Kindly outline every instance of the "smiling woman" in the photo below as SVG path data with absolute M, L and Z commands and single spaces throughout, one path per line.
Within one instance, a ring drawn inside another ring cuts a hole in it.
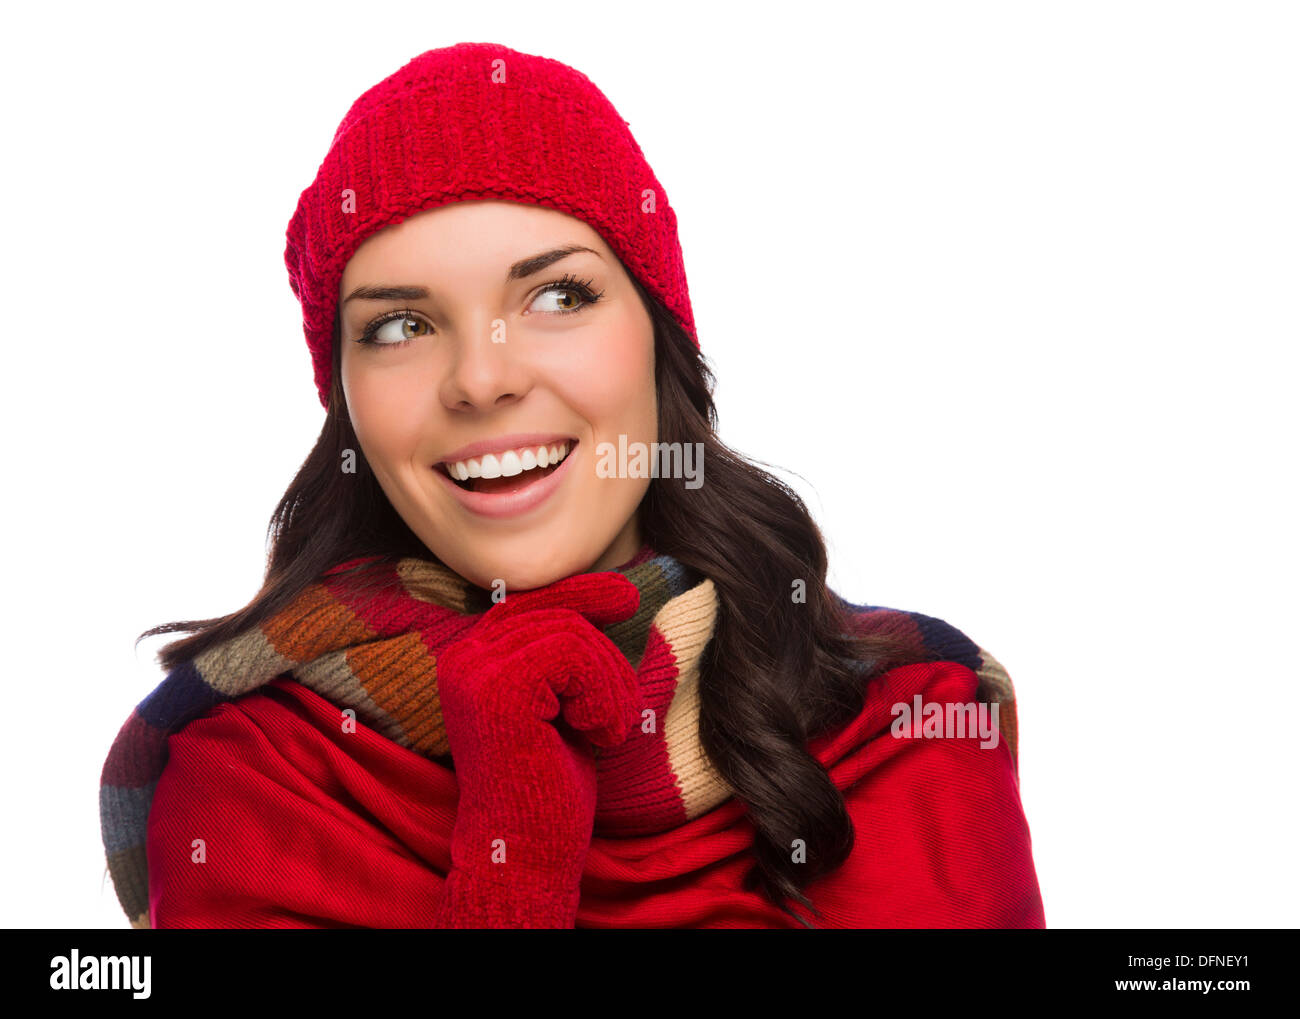
M 194 631 L 159 652 L 168 676 L 123 725 L 103 769 L 100 808 L 107 864 L 133 926 L 352 927 L 830 927 L 1043 926 L 1042 906 L 1017 782 L 1014 689 L 999 663 L 953 626 L 919 613 L 849 603 L 828 588 L 825 542 L 798 494 L 724 445 L 690 305 L 674 212 L 623 118 L 584 75 L 560 63 L 490 43 L 463 43 L 418 56 L 354 102 L 289 224 L 285 257 L 326 415 L 319 438 L 273 513 L 267 576 L 250 604 L 223 618 L 165 624 L 147 634 Z M 893 734 L 896 705 L 978 705 L 994 705 L 997 730 L 911 740 Z M 653 470 L 630 469 L 627 449 L 665 451 Z
M 481 588 L 500 580 L 507 590 L 531 589 L 575 573 L 611 569 L 633 558 L 643 543 L 636 511 L 650 483 L 647 477 L 600 478 L 595 453 L 603 442 L 656 441 L 654 330 L 649 313 L 616 255 L 589 224 L 550 209 L 518 203 L 467 201 L 423 211 L 366 239 L 347 263 L 341 278 L 341 380 L 344 398 L 366 459 L 389 501 L 436 558 Z M 458 465 L 455 484 L 447 467 Z

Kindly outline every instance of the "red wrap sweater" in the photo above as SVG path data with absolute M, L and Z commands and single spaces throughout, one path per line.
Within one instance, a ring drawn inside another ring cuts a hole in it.
M 457 806 L 455 772 L 363 726 L 342 737 L 337 707 L 292 678 L 284 677 L 211 711 L 168 738 L 168 763 L 157 784 L 148 821 L 149 918 L 153 927 L 429 927 L 450 862 L 449 837 Z M 872 682 L 863 712 L 842 730 L 808 744 L 844 795 L 856 834 L 852 853 L 841 867 L 804 887 L 820 918 L 795 905 L 817 927 L 1044 927 L 1044 913 L 1013 759 L 1005 742 L 983 747 L 979 738 L 929 738 L 891 733 L 895 704 L 914 702 L 975 702 L 977 674 L 951 661 L 897 667 Z M 793 918 L 741 884 L 751 863 L 753 829 L 740 800 L 734 796 L 705 814 L 661 834 L 619 838 L 593 836 L 586 859 L 575 926 L 582 928 L 647 928 L 800 927 Z M 541 883 L 533 892 L 541 924 L 550 891 Z

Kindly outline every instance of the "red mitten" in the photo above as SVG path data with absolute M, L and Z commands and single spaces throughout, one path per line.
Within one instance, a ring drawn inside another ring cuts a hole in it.
M 621 744 L 640 717 L 640 692 L 635 671 L 617 647 L 597 628 L 630 618 L 640 601 L 636 587 L 619 573 L 582 574 L 536 590 L 509 595 L 437 658 L 437 677 L 440 701 L 458 784 L 457 816 L 451 843 L 452 869 L 444 886 L 439 926 L 574 926 L 582 872 L 593 829 L 596 795 L 596 768 L 591 746 L 611 747 Z M 562 732 L 556 723 L 561 715 L 569 730 Z

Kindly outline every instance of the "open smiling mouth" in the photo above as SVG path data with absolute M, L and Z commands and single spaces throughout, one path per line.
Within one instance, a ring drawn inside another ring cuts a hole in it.
M 489 454 L 453 463 L 440 463 L 437 468 L 446 473 L 460 489 L 484 494 L 508 494 L 524 490 L 554 473 L 578 444 L 576 439 L 569 439 L 546 446 L 528 447 L 510 451 L 500 455 Z

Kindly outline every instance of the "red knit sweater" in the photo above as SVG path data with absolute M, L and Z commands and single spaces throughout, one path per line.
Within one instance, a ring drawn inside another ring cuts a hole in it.
M 454 772 L 358 724 L 356 734 L 338 738 L 339 709 L 299 683 L 284 678 L 207 714 L 169 738 L 169 755 L 148 819 L 150 918 L 153 927 L 427 927 L 433 924 L 450 858 L 449 839 L 457 808 Z M 842 867 L 804 887 L 822 917 L 809 917 L 819 927 L 1044 927 L 1044 914 L 1013 762 L 1005 743 L 982 749 L 978 739 L 897 738 L 891 734 L 891 705 L 913 701 L 974 702 L 977 678 L 966 666 L 941 661 L 897 668 L 874 682 L 862 714 L 839 732 L 809 744 L 843 794 L 857 835 L 852 853 Z M 795 920 L 741 884 L 752 859 L 753 830 L 736 797 L 699 817 L 659 836 L 591 839 L 575 926 L 594 928 L 798 927 Z M 516 891 L 522 901 L 534 903 L 538 927 L 553 919 L 554 890 L 542 874 L 536 884 Z

